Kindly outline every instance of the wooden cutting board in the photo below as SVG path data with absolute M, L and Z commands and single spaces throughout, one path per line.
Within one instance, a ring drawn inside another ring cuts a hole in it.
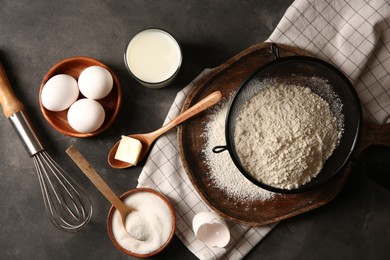
M 178 127 L 178 139 L 181 158 L 184 168 L 196 190 L 205 202 L 215 211 L 224 218 L 237 223 L 253 226 L 259 226 L 279 221 L 303 213 L 321 206 L 332 200 L 342 188 L 353 168 L 352 163 L 348 164 L 333 178 L 324 185 L 314 190 L 297 194 L 276 194 L 271 200 L 265 201 L 258 200 L 243 202 L 234 197 L 228 196 L 225 192 L 214 185 L 209 176 L 207 165 L 202 158 L 202 150 L 206 141 L 202 134 L 211 112 L 207 110 Z M 187 98 L 182 109 L 184 111 L 213 91 L 220 90 L 225 98 L 234 91 L 237 90 L 246 79 L 266 63 L 274 59 L 269 43 L 259 43 L 243 51 L 196 81 L 193 89 Z M 373 126 L 363 123 L 361 139 L 355 153 L 356 156 L 366 147 L 371 144 L 383 144 L 390 145 L 390 125 L 380 126 Z M 312 56 L 307 52 L 282 44 L 278 44 L 281 57 L 297 55 Z

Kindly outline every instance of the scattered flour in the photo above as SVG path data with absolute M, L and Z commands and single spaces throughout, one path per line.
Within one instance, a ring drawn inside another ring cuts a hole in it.
M 304 86 L 275 83 L 261 89 L 245 102 L 235 121 L 234 140 L 236 151 L 244 167 L 253 177 L 270 186 L 285 189 L 295 189 L 313 179 L 321 170 L 325 161 L 329 158 L 339 141 L 341 133 L 338 129 L 338 119 L 333 115 L 328 103 L 308 88 Z
M 224 101 L 219 107 L 218 105 L 206 126 L 204 135 L 207 139 L 203 152 L 203 154 L 209 167 L 209 175 L 215 186 L 224 191 L 229 197 L 233 197 L 242 201 L 247 202 L 256 200 L 260 200 L 264 201 L 270 199 L 274 196 L 274 193 L 263 189 L 257 186 L 244 177 L 241 172 L 237 169 L 228 152 L 216 154 L 211 151 L 213 147 L 226 144 L 225 137 L 225 121 L 228 108 L 228 101 Z

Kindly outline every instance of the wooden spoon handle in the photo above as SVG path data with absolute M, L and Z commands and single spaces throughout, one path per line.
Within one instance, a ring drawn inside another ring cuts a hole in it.
M 152 132 L 158 136 L 159 136 L 164 133 L 188 119 L 206 109 L 212 106 L 220 101 L 222 97 L 222 93 L 219 91 L 215 91 L 201 100 L 197 103 L 179 115 L 171 121 L 159 129 L 154 132 Z
M 2 107 L 4 116 L 8 118 L 12 115 L 23 110 L 24 108 L 23 104 L 16 96 L 12 88 L 5 71 L 3 66 L 0 61 L 0 103 Z
M 116 195 L 111 189 L 91 166 L 88 162 L 78 150 L 74 146 L 70 146 L 66 151 L 66 152 L 72 159 L 76 164 L 90 180 L 99 190 L 111 203 L 117 209 L 121 212 L 123 208 L 128 208 Z

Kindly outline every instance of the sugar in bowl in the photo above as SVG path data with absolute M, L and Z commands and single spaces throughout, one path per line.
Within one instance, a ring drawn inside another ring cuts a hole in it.
M 111 207 L 108 215 L 107 224 L 108 232 L 111 240 L 116 247 L 126 255 L 143 258 L 150 257 L 159 253 L 170 243 L 174 235 L 176 227 L 176 219 L 174 210 L 168 199 L 158 192 L 152 189 L 146 188 L 139 188 L 128 191 L 120 196 L 125 204 L 135 209 L 126 219 L 126 228 L 123 227 L 120 214 L 114 207 Z

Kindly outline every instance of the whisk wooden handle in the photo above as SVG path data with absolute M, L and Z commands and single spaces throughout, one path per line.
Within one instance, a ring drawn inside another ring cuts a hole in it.
M 116 208 L 120 210 L 121 208 L 126 207 L 124 204 L 104 181 L 83 156 L 73 145 L 66 150 L 66 152 L 90 180 L 99 190 L 115 207 Z
M 1 61 L 0 62 L 0 103 L 2 107 L 4 116 L 8 118 L 12 115 L 23 110 L 24 106 L 22 102 L 17 98 L 12 88 L 5 71 Z

